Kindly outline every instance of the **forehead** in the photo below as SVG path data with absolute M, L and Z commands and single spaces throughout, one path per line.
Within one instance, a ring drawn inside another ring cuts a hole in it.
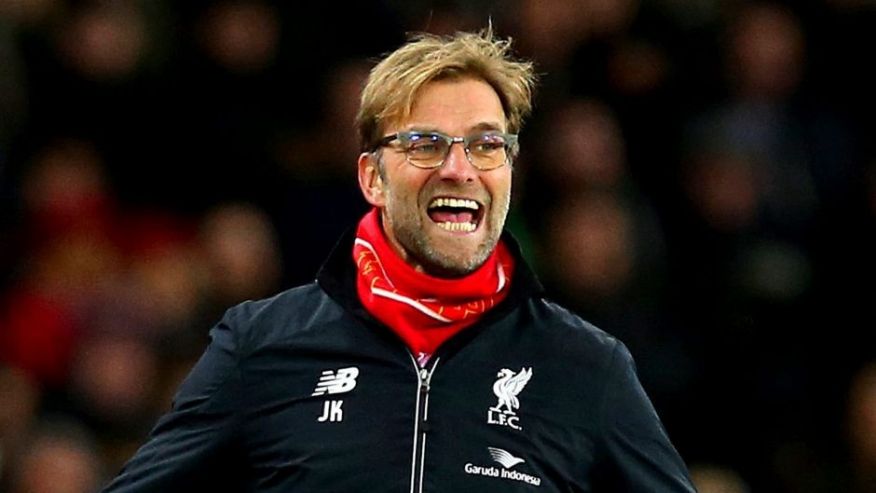
M 439 130 L 446 132 L 456 134 L 480 128 L 493 128 L 504 131 L 506 127 L 506 120 L 502 104 L 496 91 L 487 83 L 482 80 L 473 78 L 457 78 L 432 81 L 424 85 L 416 94 L 409 116 L 396 127 L 400 129 Z

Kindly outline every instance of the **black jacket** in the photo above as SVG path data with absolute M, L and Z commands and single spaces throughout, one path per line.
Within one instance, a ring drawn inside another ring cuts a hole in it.
M 177 394 L 172 410 L 159 421 L 149 440 L 104 491 L 110 492 L 236 491 L 279 492 L 457 492 L 564 491 L 692 492 L 685 465 L 675 451 L 637 378 L 629 352 L 621 342 L 540 296 L 541 288 L 507 235 L 518 262 L 510 293 L 498 307 L 442 345 L 424 369 L 420 369 L 402 341 L 365 311 L 356 294 L 351 235 L 341 241 L 314 282 L 258 302 L 247 302 L 229 310 L 211 332 L 212 342 Z

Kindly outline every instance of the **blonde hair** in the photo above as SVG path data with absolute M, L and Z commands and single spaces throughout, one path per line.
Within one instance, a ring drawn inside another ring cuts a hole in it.
M 371 152 L 381 137 L 386 123 L 402 121 L 409 116 L 417 93 L 426 84 L 433 81 L 469 77 L 480 79 L 487 83 L 496 91 L 502 104 L 509 133 L 518 133 L 526 116 L 531 112 L 532 96 L 536 80 L 532 63 L 512 58 L 510 51 L 511 39 L 494 39 L 491 26 L 477 33 L 461 32 L 451 36 L 439 36 L 427 34 L 417 34 L 407 43 L 387 56 L 372 69 L 362 92 L 360 106 L 356 121 L 362 152 Z

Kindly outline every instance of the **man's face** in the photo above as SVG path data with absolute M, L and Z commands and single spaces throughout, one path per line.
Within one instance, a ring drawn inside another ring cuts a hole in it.
M 440 277 L 457 277 L 470 273 L 483 264 L 498 242 L 509 209 L 512 169 L 508 164 L 489 171 L 480 171 L 468 161 L 462 144 L 453 144 L 442 166 L 435 169 L 421 169 L 409 164 L 403 151 L 396 144 L 385 147 L 382 152 L 382 173 L 377 173 L 377 155 L 362 154 L 359 163 L 360 183 L 367 200 L 381 209 L 384 230 L 391 244 L 406 261 L 417 269 Z M 383 135 L 388 135 L 401 131 L 437 131 L 452 136 L 463 136 L 491 130 L 506 132 L 506 122 L 500 99 L 490 85 L 478 79 L 465 78 L 427 83 L 418 93 L 410 116 L 406 121 L 389 124 Z M 471 210 L 472 200 L 476 208 Z

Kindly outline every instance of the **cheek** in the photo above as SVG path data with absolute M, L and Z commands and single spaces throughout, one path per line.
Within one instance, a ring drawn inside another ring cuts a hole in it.
M 510 201 L 512 180 L 510 169 L 506 170 L 503 170 L 503 174 L 495 177 L 495 178 L 485 181 L 485 184 L 490 195 L 495 205 L 505 207 Z
M 386 199 L 386 206 L 389 208 L 398 209 L 400 213 L 407 215 L 415 215 L 419 207 L 420 196 L 424 189 L 424 183 L 404 176 L 395 176 L 384 186 L 384 195 Z

